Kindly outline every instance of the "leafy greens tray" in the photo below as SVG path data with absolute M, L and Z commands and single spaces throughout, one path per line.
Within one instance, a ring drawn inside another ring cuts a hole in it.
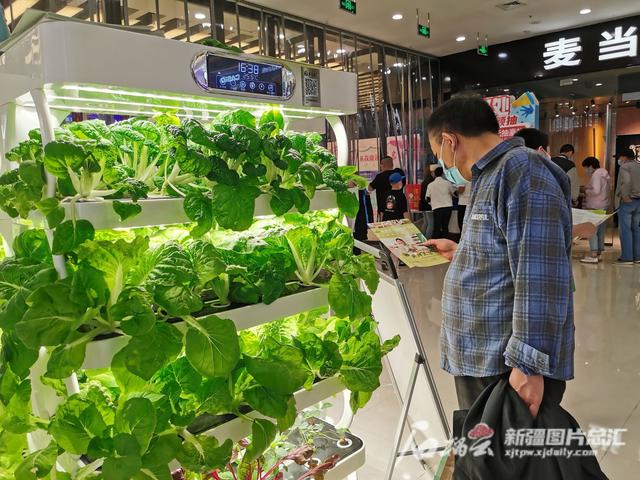
M 374 293 L 379 279 L 372 256 L 354 256 L 352 235 L 335 213 L 306 212 L 317 188 L 333 188 L 340 211 L 354 216 L 359 202 L 347 187 L 363 182 L 352 167 L 338 167 L 333 156 L 319 145 L 320 136 L 284 132 L 284 118 L 277 112 L 266 112 L 259 121 L 245 111 L 225 113 L 208 125 L 163 114 L 149 120 L 137 118 L 107 126 L 99 120 L 70 124 L 56 131 L 56 140 L 42 148 L 38 131 L 6 155 L 18 167 L 0 176 L 0 207 L 10 215 L 27 219 L 39 211 L 53 233 L 51 241 L 44 230 L 28 229 L 13 239 L 14 256 L 0 262 L 0 474 L 22 479 L 102 478 L 106 480 L 171 479 L 169 465 L 174 459 L 190 471 L 202 474 L 227 466 L 234 452 L 232 439 L 191 433 L 190 428 L 197 417 L 239 418 L 251 423 L 251 443 L 244 442 L 243 461 L 254 462 L 269 448 L 278 430 L 286 431 L 298 415 L 294 394 L 326 379 L 338 379 L 350 392 L 353 411 L 365 405 L 379 384 L 383 356 L 397 345 L 399 337 L 381 342 L 371 312 L 371 297 L 359 288 L 363 280 Z M 154 195 L 181 197 L 189 225 L 100 231 L 84 218 L 68 217 L 63 204 L 112 200 L 113 210 L 124 220 L 140 213 L 139 200 Z M 326 288 L 329 307 L 279 319 L 257 319 L 255 328 L 239 330 L 223 310 L 232 305 L 266 305 L 308 288 Z M 123 339 L 107 368 L 84 370 L 87 347 L 97 339 L 116 334 Z M 32 413 L 31 398 L 34 382 L 53 388 L 61 401 L 48 418 Z M 52 440 L 46 447 L 25 455 L 27 433 L 45 430 Z M 255 199 L 266 194 L 275 217 L 255 220 Z M 30 372 L 43 349 L 48 353 L 43 377 L 35 379 Z M 57 178 L 56 196 L 46 198 L 46 172 Z M 68 391 L 65 379 L 76 374 L 80 391 Z M 65 260 L 65 275 L 55 268 L 56 258 Z M 90 463 L 82 467 L 76 460 L 79 456 Z

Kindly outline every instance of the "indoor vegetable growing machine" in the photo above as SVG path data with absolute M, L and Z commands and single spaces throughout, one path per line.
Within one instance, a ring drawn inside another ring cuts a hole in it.
M 301 213 L 337 209 L 354 215 L 358 201 L 348 187 L 361 181 L 347 165 L 348 141 L 339 116 L 357 113 L 356 75 L 182 42 L 113 27 L 42 14 L 26 16 L 0 55 L 0 98 L 2 235 L 14 258 L 5 259 L 0 275 L 19 277 L 4 293 L 0 321 L 3 354 L 1 400 L 11 436 L 27 432 L 30 454 L 17 468 L 43 478 L 167 478 L 168 465 L 225 470 L 232 443 L 252 435 L 244 455 L 260 467 L 261 455 L 277 433 L 293 423 L 296 413 L 349 388 L 354 408 L 364 405 L 377 385 L 381 359 L 398 341 L 380 342 L 370 319 L 371 299 L 358 288 L 362 280 L 375 289 L 377 278 L 372 259 L 351 257 L 350 232 L 340 229 L 341 221 L 312 216 L 308 227 Z M 301 335 L 285 346 L 272 341 L 270 330 L 248 330 L 329 305 L 338 318 L 310 334 L 302 318 L 295 326 Z M 284 119 L 301 125 L 329 123 L 336 139 L 337 160 L 319 145 L 319 136 L 285 132 Z M 344 478 L 364 464 L 364 447 L 339 460 L 324 478 Z M 203 403 L 230 414 L 198 433 L 188 427 Z M 112 125 L 96 120 L 60 126 L 71 112 L 119 115 L 125 120 Z M 296 210 L 279 223 L 253 235 L 252 220 Z M 191 233 L 160 243 L 154 235 L 168 235 L 165 226 L 186 225 Z M 250 232 L 227 251 L 219 244 L 230 241 L 224 231 Z M 27 391 L 34 415 L 12 409 Z M 261 248 L 278 250 L 258 267 L 253 264 Z M 217 308 L 211 310 L 204 296 L 213 287 Z M 294 288 L 278 265 L 301 280 Z M 347 403 L 340 426 L 348 426 L 351 414 Z M 234 298 L 251 293 L 252 300 L 241 306 Z M 307 376 L 294 376 L 302 361 Z M 320 247 L 306 244 L 312 236 Z

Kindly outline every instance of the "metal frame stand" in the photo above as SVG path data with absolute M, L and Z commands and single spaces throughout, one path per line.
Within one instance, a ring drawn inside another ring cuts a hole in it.
M 410 380 L 404 396 L 401 400 L 403 403 L 394 438 L 393 447 L 385 475 L 383 480 L 391 480 L 395 469 L 397 458 L 414 454 L 421 454 L 432 453 L 446 450 L 446 445 L 431 449 L 420 450 L 414 439 L 415 450 L 405 451 L 400 451 L 403 434 L 408 420 L 409 411 L 413 398 L 418 377 L 420 370 L 424 371 L 440 420 L 442 428 L 447 439 L 451 439 L 451 432 L 444 408 L 431 370 L 425 350 L 420 337 L 415 317 L 411 308 L 404 284 L 399 280 L 397 270 L 390 251 L 380 243 L 381 249 L 366 243 L 355 240 L 355 246 L 361 250 L 371 254 L 380 259 L 383 275 L 388 276 L 398 290 L 405 315 L 410 327 L 417 351 L 414 358 L 411 368 Z

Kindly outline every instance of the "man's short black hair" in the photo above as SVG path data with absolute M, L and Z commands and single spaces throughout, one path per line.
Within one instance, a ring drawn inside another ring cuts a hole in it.
M 393 163 L 393 158 L 391 156 L 387 155 L 384 155 L 380 160 L 381 163 L 389 162 Z
M 560 152 L 561 154 L 570 153 L 574 153 L 575 151 L 573 145 L 569 144 L 565 144 L 560 148 Z
M 444 172 L 443 168 L 441 167 L 437 167 L 434 171 L 434 173 L 435 177 L 439 177 L 443 176 Z
M 599 169 L 600 167 L 600 163 L 598 159 L 595 157 L 592 156 L 585 158 L 582 163 L 582 166 L 586 168 L 587 167 L 591 167 L 595 169 Z
M 468 137 L 476 137 L 486 133 L 498 134 L 499 128 L 498 121 L 495 114 L 487 102 L 481 98 L 476 96 L 457 96 L 447 101 L 433 112 L 427 123 L 427 128 L 430 136 L 439 140 L 442 132 L 448 132 L 462 135 Z
M 538 150 L 541 147 L 546 150 L 549 145 L 549 139 L 548 135 L 535 128 L 524 128 L 520 130 L 514 135 L 517 137 L 523 138 L 526 146 L 534 150 Z

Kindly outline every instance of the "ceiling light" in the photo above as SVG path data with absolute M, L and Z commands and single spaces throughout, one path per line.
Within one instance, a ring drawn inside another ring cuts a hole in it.
M 466 40 L 466 37 L 463 35 L 461 35 L 456 38 L 457 43 L 458 42 L 462 42 Z
M 199 12 L 194 14 L 195 19 L 200 20 L 202 20 L 206 18 L 206 15 L 203 13 Z
M 445 78 L 444 76 L 444 80 L 445 82 L 449 82 L 451 81 L 451 77 L 450 76 L 446 76 Z
M 589 8 L 584 8 L 579 11 L 579 14 L 584 15 L 590 14 L 592 10 Z
M 599 87 L 603 85 L 604 84 L 599 82 L 594 84 L 596 85 L 594 86 Z
M 285 35 L 281 33 L 280 35 L 279 33 L 279 39 L 284 39 L 285 37 Z
M 233 26 L 230 26 L 229 29 L 231 31 L 233 31 Z
M 500 52 L 498 55 L 498 57 L 502 59 L 506 59 L 508 56 L 509 55 L 505 52 Z
M 506 92 L 505 93 L 510 91 L 510 89 L 509 88 L 506 88 L 502 90 L 504 91 L 502 92 Z
M 399 68 L 403 67 L 405 65 L 402 63 L 398 62 L 393 64 L 394 67 Z
M 573 78 L 572 81 L 575 82 L 579 81 L 579 79 L 577 78 Z
M 209 22 L 203 22 L 202 25 L 203 28 L 209 28 L 213 25 Z
M 394 20 L 401 20 L 403 19 L 403 15 L 401 13 L 397 13 L 392 16 L 393 21 Z
M 426 81 L 427 79 L 427 77 L 423 77 L 425 76 L 421 77 L 423 81 Z
M 346 50 L 344 49 L 338 49 L 337 48 L 336 53 L 341 54 L 347 53 L 346 52 Z

